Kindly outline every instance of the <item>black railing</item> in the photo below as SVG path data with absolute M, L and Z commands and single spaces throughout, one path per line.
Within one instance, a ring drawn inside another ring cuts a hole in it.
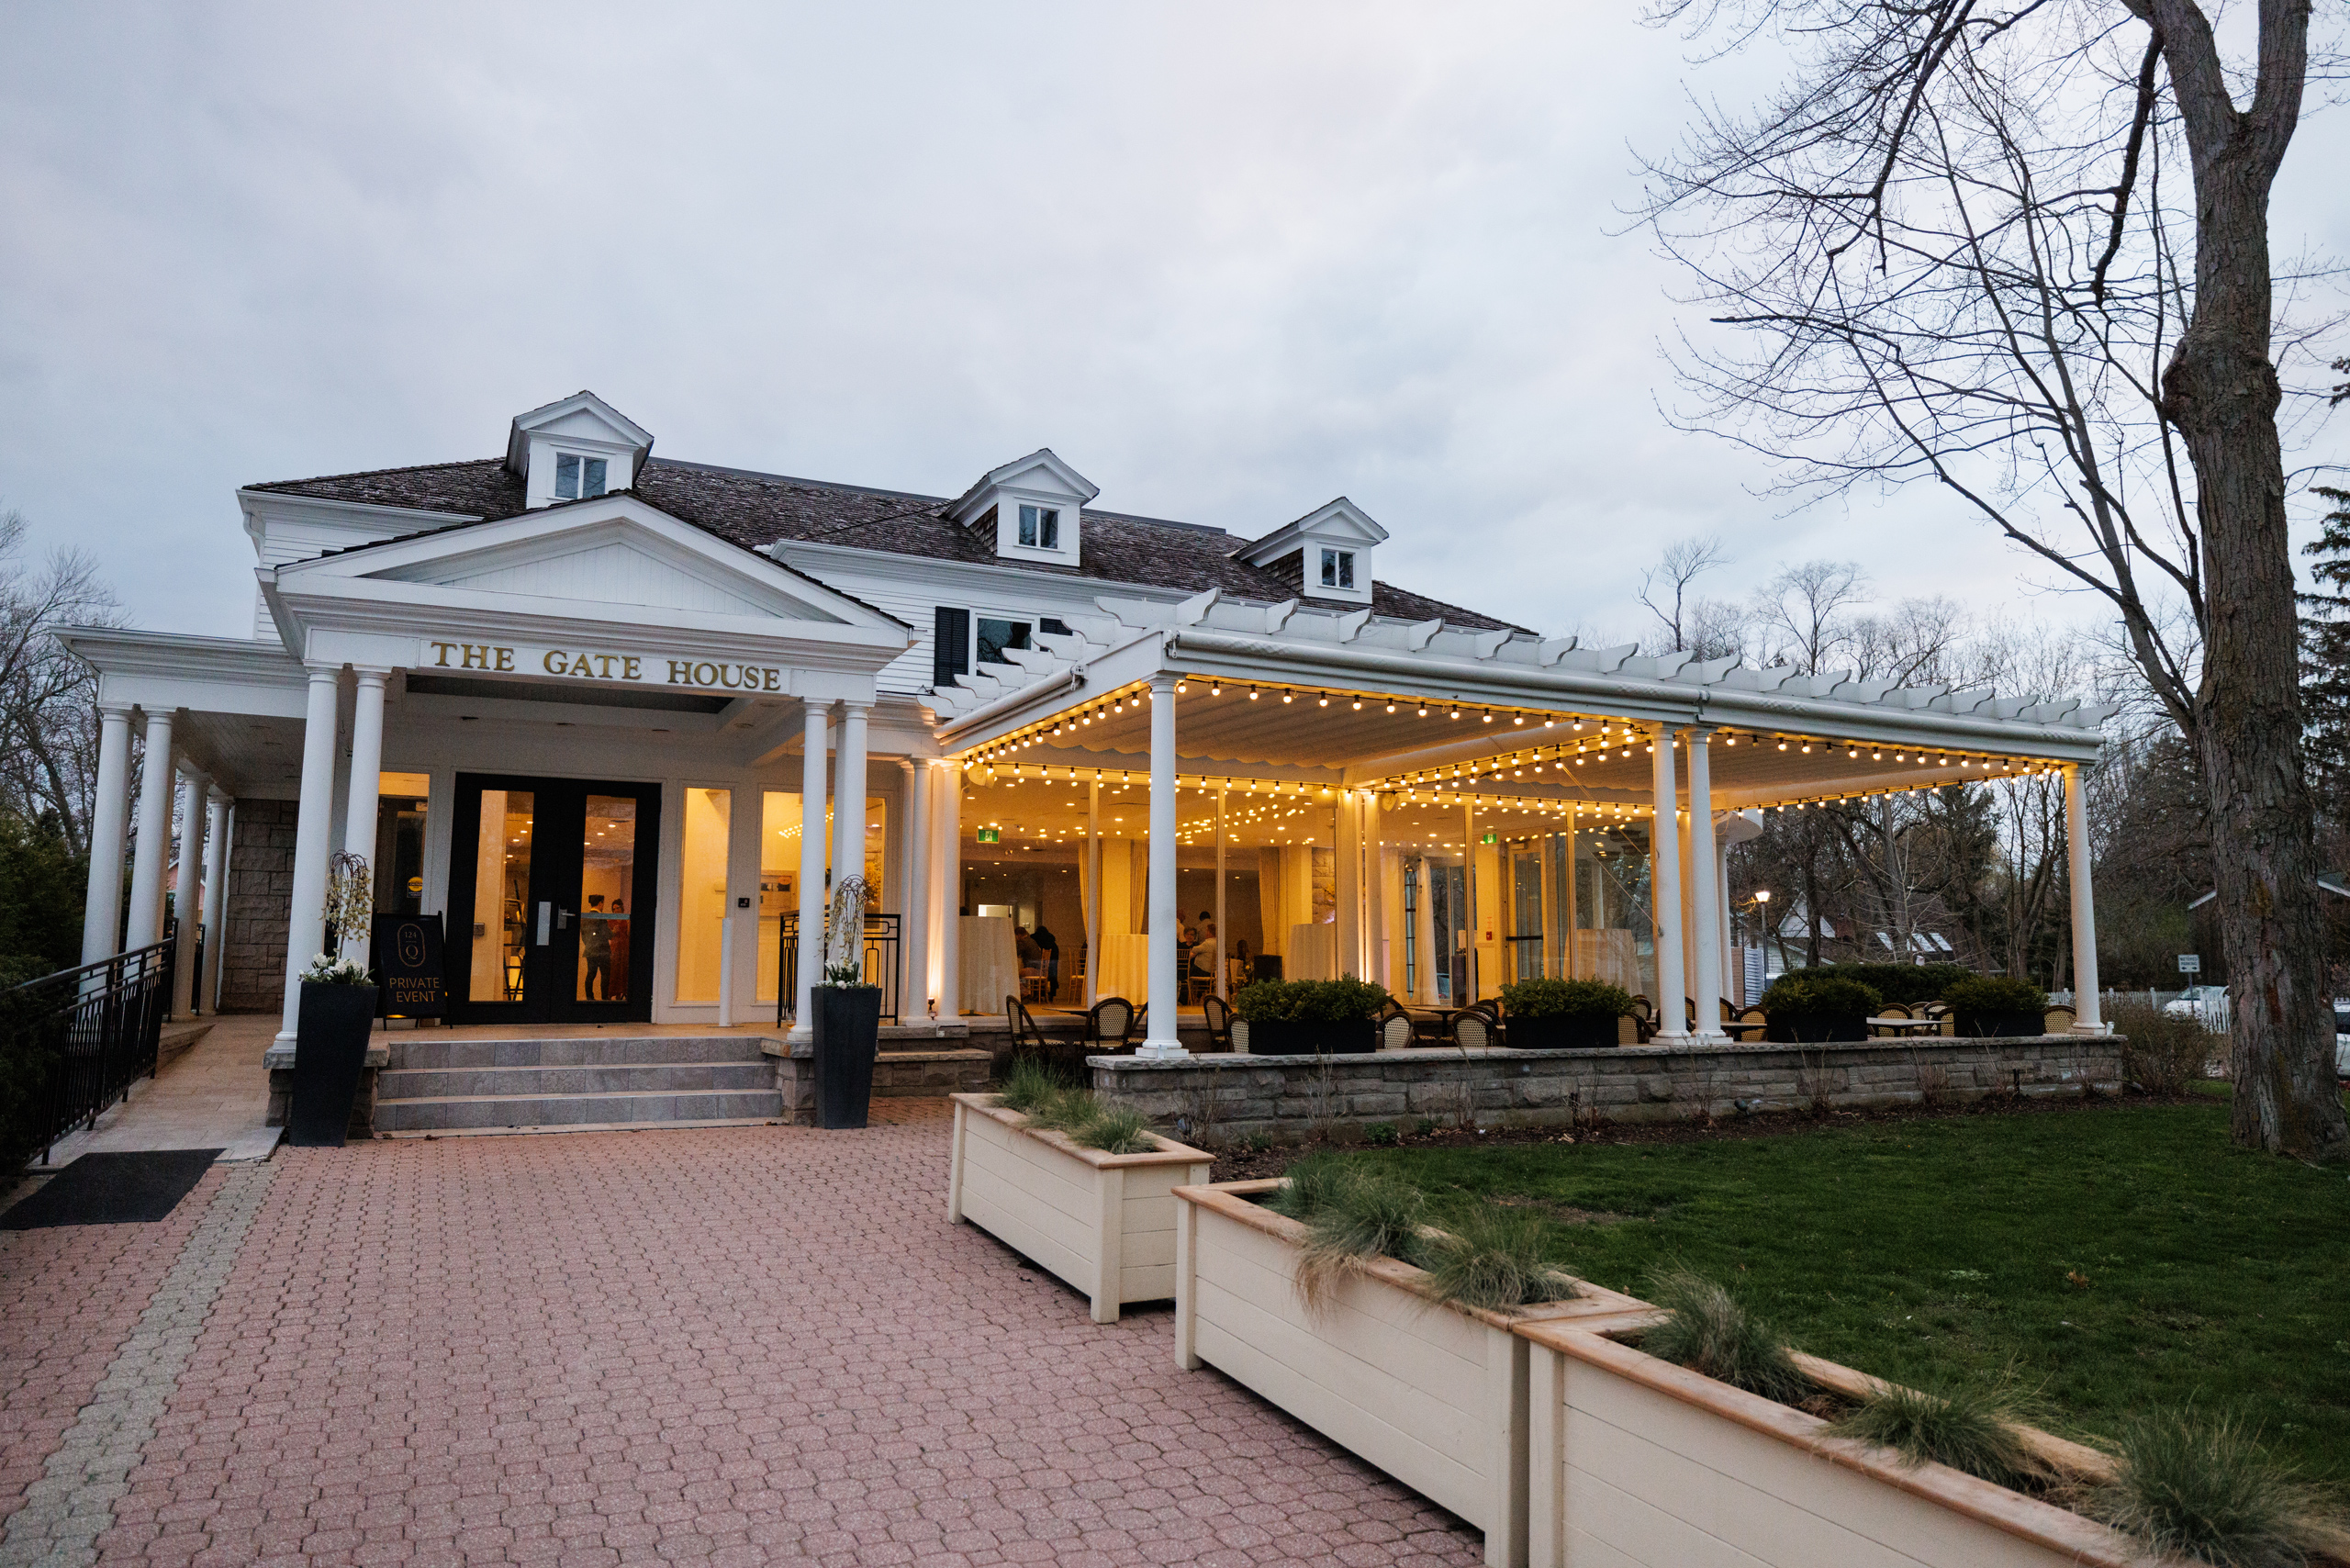
M 865 982 L 882 989 L 880 1018 L 892 1023 L 900 1021 L 901 993 L 901 915 L 894 913 L 868 913 L 865 918 L 863 969 Z M 798 913 L 789 912 L 781 917 L 780 975 L 778 1023 L 789 1022 L 797 1002 Z
M 40 1146 L 45 1165 L 54 1142 L 76 1126 L 93 1126 L 97 1116 L 123 1097 L 136 1080 L 155 1071 L 160 1033 L 170 1005 L 173 969 L 172 943 L 161 942 L 123 955 L 41 978 L 0 993 L 0 1022 L 17 1055 L 36 1074 L 28 1141 Z

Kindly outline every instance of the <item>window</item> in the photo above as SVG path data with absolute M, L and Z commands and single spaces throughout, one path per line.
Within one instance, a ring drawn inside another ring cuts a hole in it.
M 936 608 L 934 621 L 933 686 L 939 689 L 950 687 L 958 676 L 968 673 L 969 668 L 970 612 L 967 609 L 942 606 Z
M 1039 633 L 1064 636 L 1072 635 L 1071 629 L 1059 619 L 1052 617 L 1044 617 L 1039 620 L 1037 626 Z
M 1320 586 L 1349 589 L 1354 588 L 1354 567 L 1355 556 L 1353 552 L 1324 548 L 1321 552 Z
M 608 470 L 606 459 L 569 454 L 557 454 L 554 495 L 561 500 L 597 497 L 606 493 Z
M 1022 546 L 1049 550 L 1058 550 L 1058 509 L 1023 504 L 1019 510 L 1018 542 Z
M 977 659 L 981 662 L 1011 663 L 1004 655 L 1007 650 L 1030 648 L 1031 625 L 1027 622 L 982 617 L 978 619 Z

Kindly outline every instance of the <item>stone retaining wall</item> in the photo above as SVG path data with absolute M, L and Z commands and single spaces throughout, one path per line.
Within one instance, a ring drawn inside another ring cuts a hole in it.
M 991 1073 L 991 1054 L 981 1048 L 951 1048 L 933 1050 L 883 1050 L 877 1055 L 872 1093 L 874 1097 L 942 1097 L 952 1092 L 976 1092 L 987 1090 Z M 794 1044 L 788 1054 L 773 1051 L 785 1122 L 793 1126 L 811 1126 L 816 1122 L 816 1092 L 812 1047 L 805 1041 Z
M 2040 1094 L 2119 1092 L 2119 1040 L 2070 1035 L 1982 1041 L 1945 1037 L 1819 1045 L 1731 1045 L 1693 1048 L 1655 1046 L 1557 1051 L 1422 1049 L 1328 1057 L 1211 1055 L 1164 1062 L 1114 1056 L 1088 1058 L 1095 1091 L 1103 1100 L 1133 1107 L 1187 1140 L 1260 1137 L 1279 1140 L 1301 1138 L 1321 1126 L 1359 1131 L 1365 1124 L 1427 1119 L 1441 1125 L 1573 1125 L 1596 1117 L 1613 1121 L 1691 1119 L 1707 1112 L 1718 1118 L 1766 1110 L 1878 1107 L 1941 1098 L 1967 1101 L 1998 1092 Z

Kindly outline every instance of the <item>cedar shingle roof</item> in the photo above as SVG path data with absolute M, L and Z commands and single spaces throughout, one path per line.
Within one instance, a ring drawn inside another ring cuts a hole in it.
M 633 492 L 672 516 L 754 550 L 783 540 L 815 543 L 982 565 L 999 565 L 992 541 L 944 517 L 946 498 L 830 483 L 652 457 L 640 474 Z M 1241 542 L 1222 530 L 1090 509 L 1084 510 L 1080 564 L 1073 568 L 1022 562 L 1022 569 L 1196 592 L 1215 587 L 1230 597 L 1270 603 L 1296 597 L 1295 578 L 1244 564 L 1228 554 Z M 523 481 L 497 458 L 252 485 L 251 490 L 497 520 L 524 511 Z M 1379 615 L 1422 621 L 1439 618 L 1454 627 L 1497 631 L 1510 624 L 1382 582 L 1374 581 L 1371 609 Z

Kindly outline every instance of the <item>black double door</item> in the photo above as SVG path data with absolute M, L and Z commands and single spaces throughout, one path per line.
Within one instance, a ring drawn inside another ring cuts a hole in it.
M 452 864 L 448 988 L 453 1023 L 603 1023 L 648 1021 L 653 972 L 660 793 L 656 785 L 459 773 L 457 779 Z

